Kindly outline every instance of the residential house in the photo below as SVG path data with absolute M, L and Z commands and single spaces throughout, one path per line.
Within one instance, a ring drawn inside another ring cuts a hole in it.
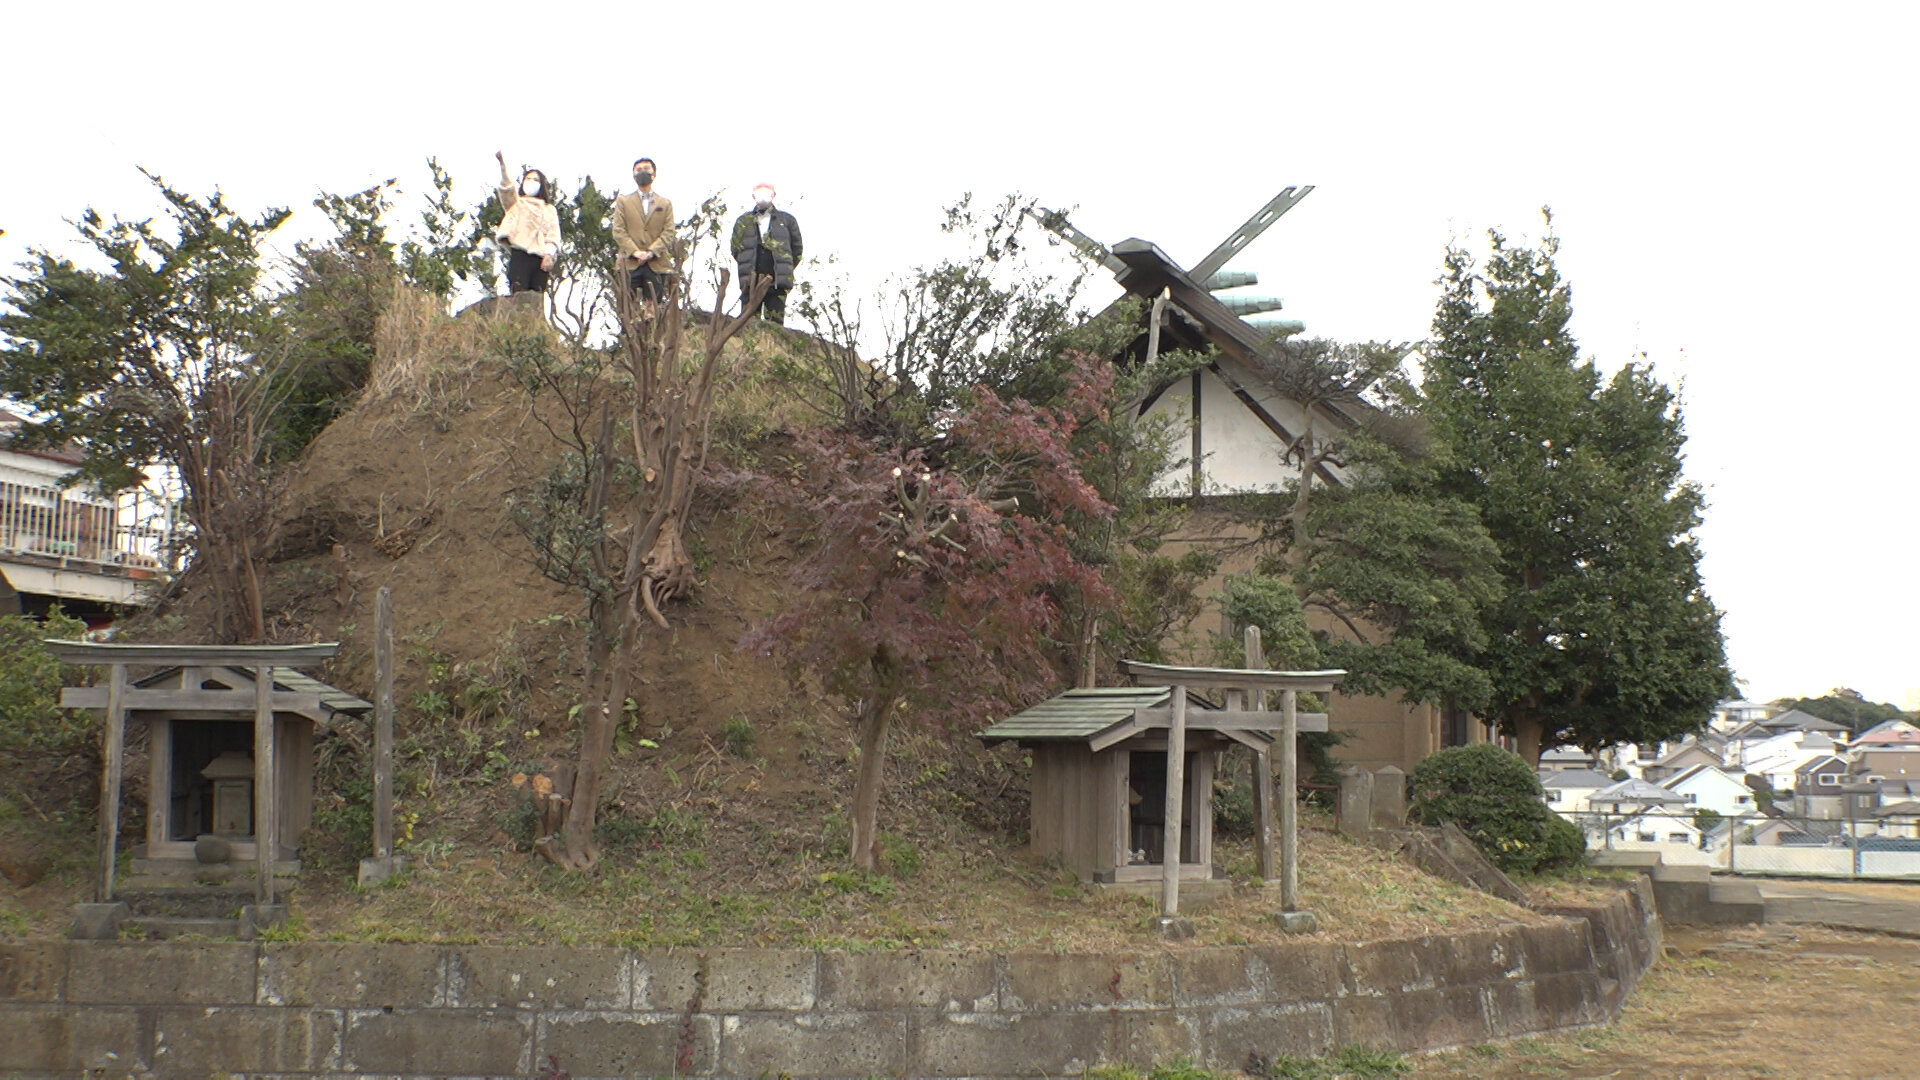
M 1592 846 L 1633 849 L 1659 848 L 1700 849 L 1701 830 L 1693 821 L 1693 795 L 1668 790 L 1643 780 L 1631 778 L 1613 783 L 1592 793 L 1588 800 L 1590 811 L 1581 822 Z
M 1847 817 L 1847 794 L 1844 789 L 1851 765 L 1835 754 L 1825 754 L 1808 759 L 1794 770 L 1793 788 L 1796 812 L 1810 818 L 1831 820 Z
M 1642 767 L 1642 778 L 1655 783 L 1663 783 L 1666 779 L 1697 766 L 1709 766 L 1717 768 L 1725 765 L 1722 757 L 1698 740 L 1688 740 L 1654 762 Z
M 1575 746 L 1560 746 L 1543 751 L 1538 766 L 1542 771 L 1575 770 L 1593 770 L 1598 767 L 1600 759 L 1597 753 Z
M 1543 769 L 1540 775 L 1544 800 L 1550 808 L 1571 820 L 1576 820 L 1576 816 L 1590 811 L 1590 795 L 1615 783 L 1608 775 L 1589 769 L 1572 769 L 1548 771 Z
M 1716 765 L 1695 764 L 1661 781 L 1660 786 L 1679 794 L 1692 796 L 1692 805 L 1697 809 L 1711 810 L 1727 819 L 1754 815 L 1756 795 L 1748 786 Z
M 1908 746 L 1877 745 L 1856 746 L 1851 753 L 1854 763 L 1854 774 L 1860 776 L 1876 776 L 1891 780 L 1920 779 L 1920 744 Z
M 1905 720 L 1891 719 L 1869 728 L 1850 741 L 1850 745 L 1858 748 L 1871 747 L 1894 747 L 1909 746 L 1920 747 L 1920 728 Z
M 1815 732 L 1844 737 L 1851 732 L 1843 725 L 1832 722 L 1797 709 L 1791 709 L 1758 722 L 1758 727 L 1777 733 L 1792 731 Z
M 1722 702 L 1715 706 L 1713 718 L 1709 722 L 1709 729 L 1720 732 L 1731 731 L 1743 725 L 1763 720 L 1769 715 L 1770 706 L 1741 699 L 1735 699 Z
M 1242 541 L 1251 538 L 1253 528 L 1228 506 L 1211 497 L 1282 491 L 1297 478 L 1297 468 L 1286 463 L 1286 452 L 1310 428 L 1323 436 L 1365 427 L 1378 433 L 1399 423 L 1353 392 L 1305 405 L 1263 373 L 1272 362 L 1271 335 L 1246 322 L 1212 290 L 1209 271 L 1195 276 L 1150 242 L 1129 238 L 1096 255 L 1128 294 L 1147 301 L 1164 296 L 1168 301 L 1158 337 L 1160 349 L 1209 350 L 1206 361 L 1186 376 L 1154 389 L 1140 405 L 1141 416 L 1168 418 L 1185 436 L 1186 463 L 1160 479 L 1157 491 L 1197 501 L 1182 532 L 1168 539 L 1169 553 L 1185 548 L 1229 549 L 1221 574 L 1252 570 L 1255 556 Z M 1329 706 L 1345 739 L 1333 752 L 1342 762 L 1374 770 L 1390 764 L 1408 770 L 1433 751 L 1446 746 L 1493 741 L 1488 725 L 1458 710 L 1408 702 L 1397 695 L 1375 696 L 1335 693 Z M 1347 467 L 1331 460 L 1320 467 L 1317 479 L 1333 486 L 1349 482 Z M 1352 634 L 1352 628 L 1329 618 L 1316 621 L 1316 628 L 1335 634 Z M 1306 194 L 1291 188 L 1269 206 L 1286 208 Z M 1129 349 L 1142 356 L 1148 335 L 1143 312 L 1139 335 Z M 1205 645 L 1195 642 L 1184 659 L 1200 663 Z M 1218 578 L 1199 587 L 1203 596 L 1220 592 Z M 1200 619 L 1218 619 L 1215 610 Z
M 0 614 L 43 615 L 55 605 L 95 626 L 110 622 L 118 610 L 146 602 L 140 586 L 158 575 L 166 544 L 159 530 L 142 527 L 139 518 L 145 504 L 63 482 L 86 461 L 82 453 L 70 447 L 27 447 L 15 445 L 10 435 L 26 421 L 14 413 L 0 410 Z
M 1802 765 L 1816 758 L 1832 755 L 1835 750 L 1834 741 L 1824 733 L 1789 730 L 1745 744 L 1740 760 L 1741 770 L 1751 776 L 1762 777 L 1772 791 L 1789 793 L 1794 787 L 1796 773 Z

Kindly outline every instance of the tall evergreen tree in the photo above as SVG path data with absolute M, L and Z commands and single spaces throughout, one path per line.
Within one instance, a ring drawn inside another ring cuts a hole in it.
M 1702 586 L 1695 530 L 1704 504 L 1699 488 L 1682 477 L 1683 423 L 1675 394 L 1644 365 L 1629 364 L 1608 380 L 1578 353 L 1568 327 L 1572 297 L 1556 266 L 1550 215 L 1548 237 L 1537 247 L 1514 246 L 1496 231 L 1483 269 L 1463 248 L 1449 248 L 1427 366 L 1425 413 L 1444 448 L 1439 489 L 1477 507 L 1500 552 L 1505 594 L 1482 610 L 1488 643 L 1484 664 L 1494 688 L 1485 715 L 1518 739 L 1523 754 L 1536 762 L 1541 749 L 1566 742 L 1595 747 L 1620 741 L 1653 742 L 1696 728 L 1733 689 L 1715 607 Z

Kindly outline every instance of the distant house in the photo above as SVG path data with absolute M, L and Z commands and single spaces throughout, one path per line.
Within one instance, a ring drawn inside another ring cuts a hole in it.
M 1846 794 L 1843 788 L 1847 780 L 1850 766 L 1848 762 L 1836 755 L 1828 754 L 1811 758 L 1795 769 L 1793 786 L 1796 808 L 1800 814 L 1811 818 L 1832 820 L 1846 816 Z
M 1708 809 L 1728 818 L 1750 815 L 1755 811 L 1755 793 L 1745 784 L 1713 764 L 1695 764 L 1662 781 L 1661 786 L 1675 793 L 1692 796 L 1692 805 L 1698 809 Z
M 1590 797 L 1595 792 L 1612 785 L 1614 781 L 1607 775 L 1593 770 L 1581 769 L 1543 771 L 1540 775 L 1546 805 L 1562 815 L 1570 818 L 1590 811 Z
M 1908 746 L 1893 746 L 1877 744 L 1869 746 L 1857 746 L 1853 752 L 1855 774 L 1859 776 L 1876 776 L 1890 780 L 1920 780 L 1920 744 Z
M 157 531 L 138 526 L 136 506 L 124 506 L 121 497 L 63 483 L 86 461 L 82 452 L 70 447 L 27 447 L 15 444 L 11 434 L 27 421 L 13 413 L 0 409 L 0 614 L 43 615 L 55 605 L 95 626 L 109 622 L 119 610 L 146 602 L 140 586 L 159 575 L 165 543 Z
M 1850 733 L 1847 727 L 1796 709 L 1791 709 L 1758 722 L 1761 728 L 1777 733 L 1790 731 L 1813 732 L 1844 736 Z
M 1868 729 L 1850 741 L 1850 745 L 1857 748 L 1875 748 L 1920 747 L 1920 728 L 1904 720 L 1895 719 L 1883 722 Z
M 1794 789 L 1796 774 L 1801 767 L 1813 759 L 1834 755 L 1835 742 L 1824 733 L 1788 730 L 1745 745 L 1740 762 L 1742 770 L 1750 775 L 1763 777 L 1773 791 L 1790 791 Z
M 1713 719 L 1709 722 L 1710 729 L 1721 732 L 1727 732 L 1746 724 L 1763 720 L 1769 715 L 1770 707 L 1764 704 L 1738 699 L 1721 702 L 1715 706 Z
M 1540 770 L 1592 770 L 1597 768 L 1600 759 L 1597 753 L 1575 746 L 1560 746 L 1543 751 L 1539 763 Z
M 1589 804 L 1595 812 L 1614 814 L 1637 813 L 1652 808 L 1668 808 L 1691 805 L 1694 801 L 1693 795 L 1672 791 L 1644 780 L 1630 778 L 1612 783 L 1594 792 L 1589 798 Z
M 1640 779 L 1617 781 L 1589 796 L 1591 811 L 1583 820 L 1590 845 L 1629 850 L 1664 849 L 1697 851 L 1702 845 L 1702 832 L 1692 819 L 1693 795 L 1668 790 Z
M 1677 747 L 1656 761 L 1643 767 L 1642 778 L 1654 783 L 1662 783 L 1668 778 L 1697 766 L 1711 766 L 1717 768 L 1725 764 L 1722 757 L 1698 741 L 1689 741 Z

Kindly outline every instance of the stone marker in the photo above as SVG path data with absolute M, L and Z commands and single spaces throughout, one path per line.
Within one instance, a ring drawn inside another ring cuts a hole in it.
M 80 903 L 75 906 L 74 919 L 69 933 L 70 938 L 78 940 L 110 940 L 117 939 L 124 924 L 130 916 L 130 906 L 122 902 L 103 903 Z
M 1273 919 L 1282 931 L 1291 934 L 1315 933 L 1318 929 L 1317 918 L 1312 912 L 1304 911 L 1279 912 L 1273 915 Z
M 1194 924 L 1188 919 L 1175 916 L 1159 916 L 1154 919 L 1155 930 L 1165 940 L 1184 940 L 1193 938 L 1196 932 Z
M 1371 773 L 1356 766 L 1347 766 L 1340 771 L 1338 798 L 1339 830 L 1346 835 L 1364 838 L 1371 832 L 1374 779 Z
M 1406 822 L 1406 773 L 1397 766 L 1389 765 L 1377 771 L 1374 775 L 1372 798 L 1372 824 L 1374 828 L 1391 829 L 1403 827 Z

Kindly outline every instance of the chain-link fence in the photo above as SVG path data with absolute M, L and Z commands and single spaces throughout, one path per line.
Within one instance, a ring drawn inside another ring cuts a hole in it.
M 1741 874 L 1843 878 L 1920 879 L 1920 816 L 1860 814 L 1852 818 L 1821 818 L 1751 814 L 1729 817 L 1689 808 L 1662 808 L 1636 812 L 1584 812 L 1565 815 L 1585 832 L 1589 850 L 1659 852 L 1669 865 L 1698 865 Z

